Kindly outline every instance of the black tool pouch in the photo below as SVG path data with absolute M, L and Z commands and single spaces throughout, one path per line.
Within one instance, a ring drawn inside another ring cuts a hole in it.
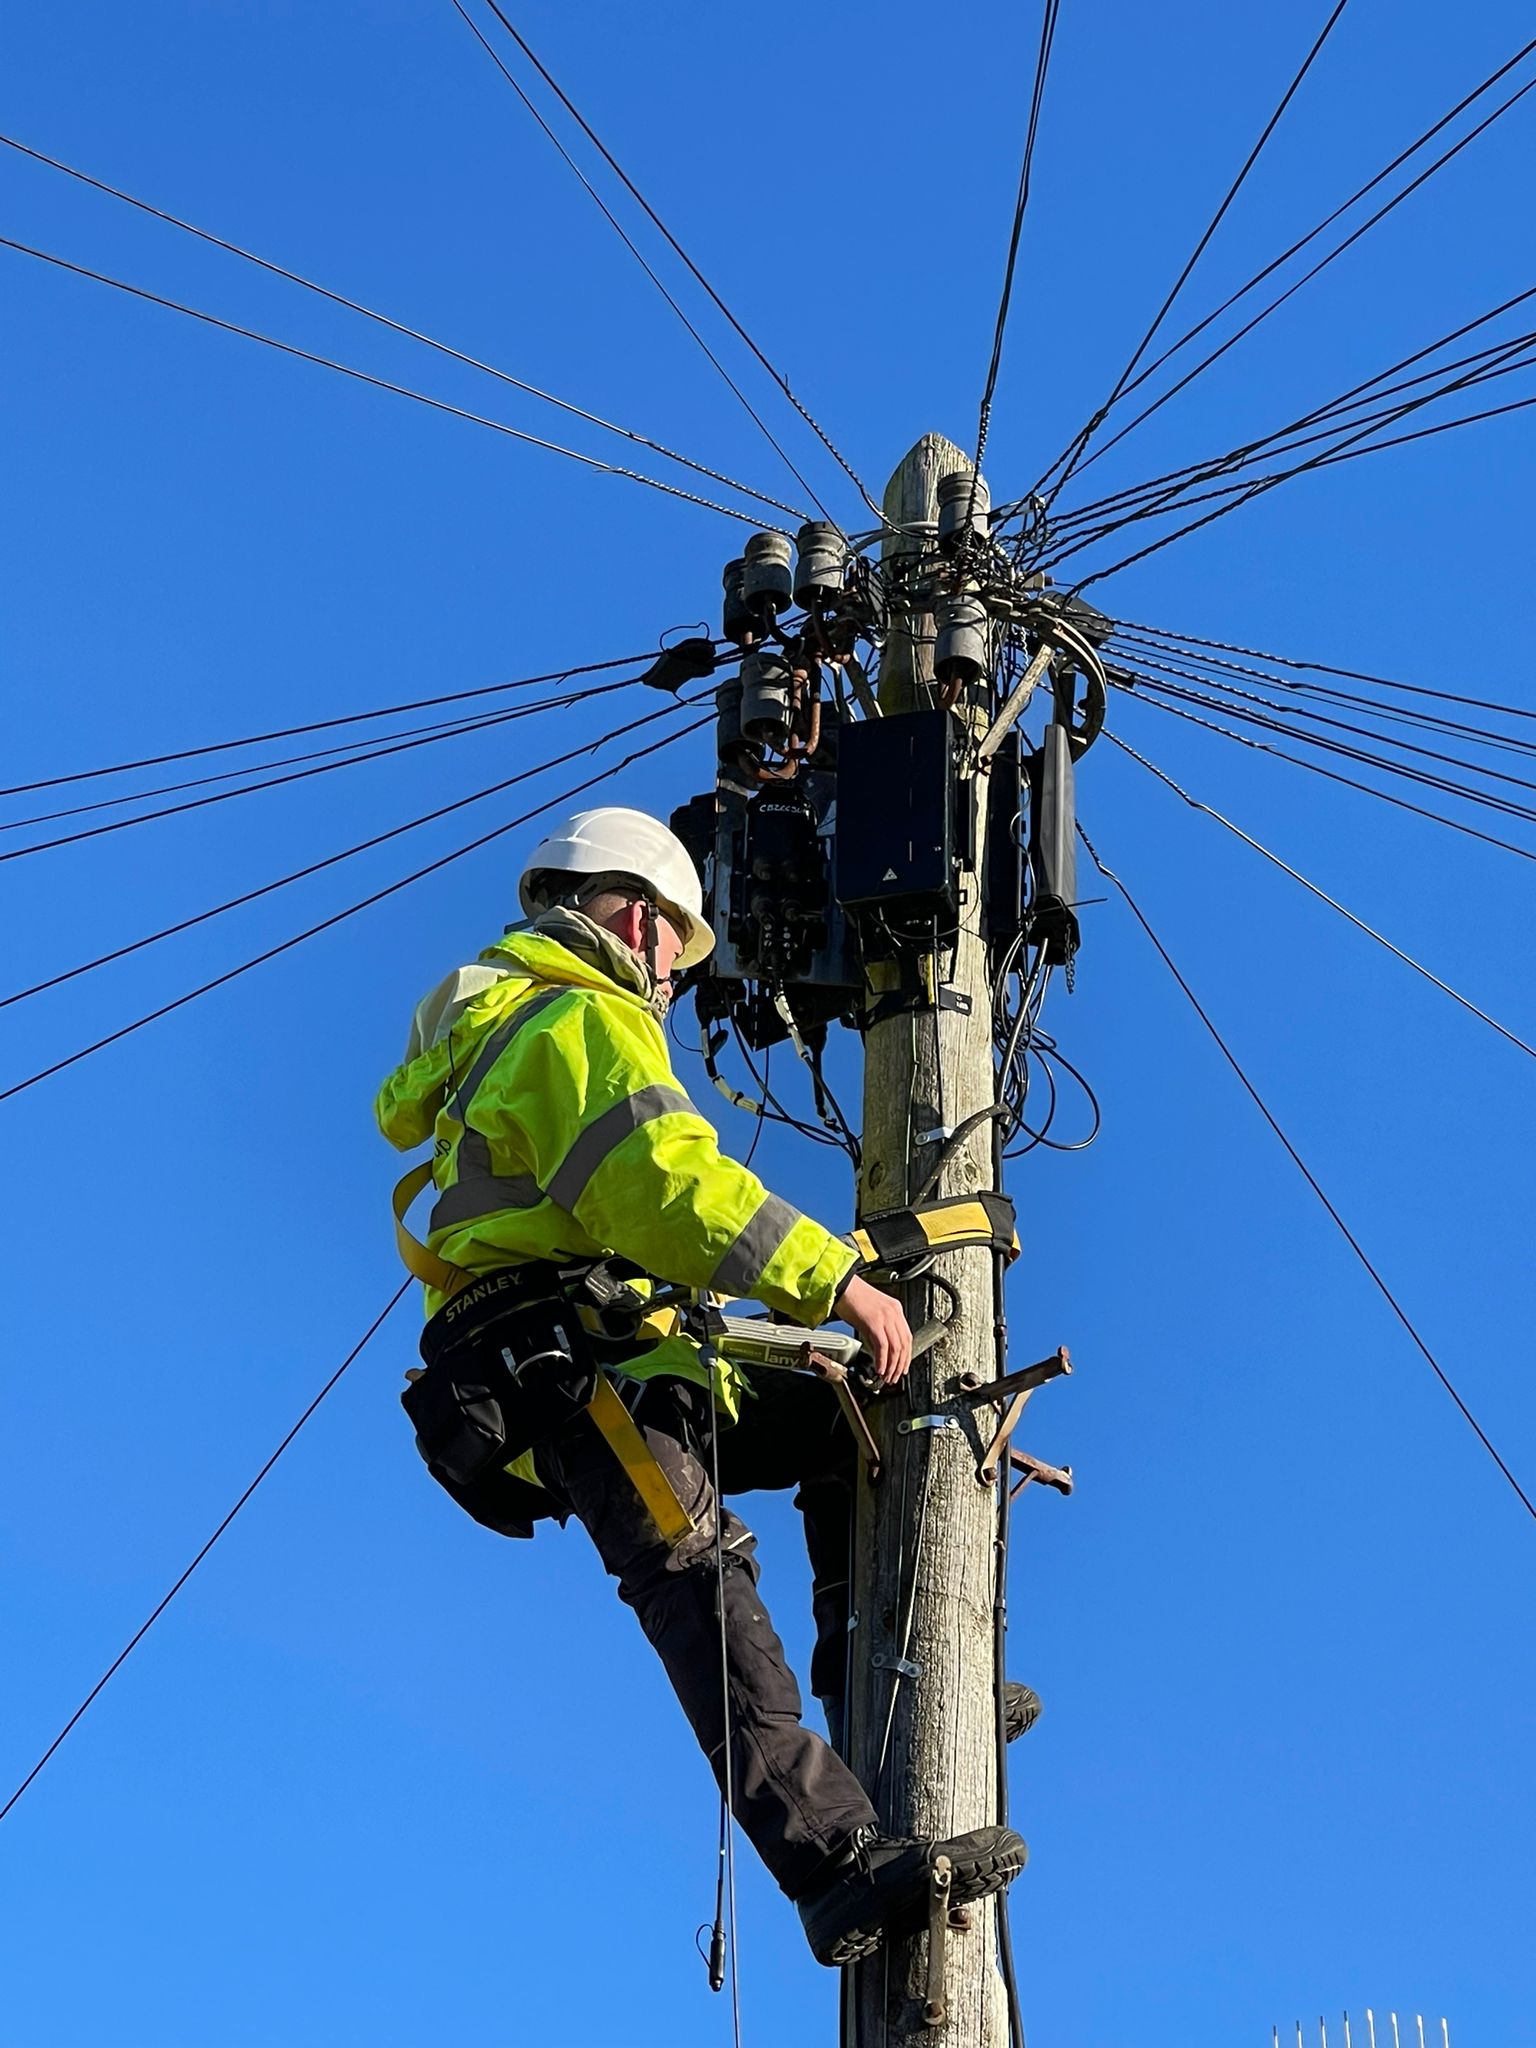
M 476 1521 L 506 1536 L 531 1537 L 533 1522 L 555 1513 L 543 1489 L 506 1471 L 505 1467 L 581 1413 L 592 1399 L 597 1369 L 581 1326 L 570 1304 L 557 1297 L 504 1306 L 444 1344 L 430 1323 L 421 1341 L 426 1367 L 400 1397 L 415 1431 L 417 1447 L 433 1476 Z

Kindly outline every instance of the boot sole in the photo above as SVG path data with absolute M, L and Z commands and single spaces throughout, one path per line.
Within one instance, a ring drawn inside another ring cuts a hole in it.
M 1027 1866 L 1027 1847 L 1021 1844 L 1019 1849 L 981 1858 L 972 1858 L 954 1867 L 949 1900 L 952 1907 L 975 1902 L 1002 1889 Z M 818 1959 L 829 1966 L 844 1967 L 866 1959 L 878 1951 L 888 1933 L 909 1934 L 924 1925 L 925 1915 L 921 1913 L 889 1923 L 874 1924 L 848 1931 L 838 1937 Z

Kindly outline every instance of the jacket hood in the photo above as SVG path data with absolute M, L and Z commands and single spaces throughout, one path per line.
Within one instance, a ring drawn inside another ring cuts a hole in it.
M 452 1032 L 459 1019 L 484 1000 L 495 1012 L 502 1004 L 501 989 L 510 982 L 516 992 L 532 985 L 583 987 L 626 998 L 647 1011 L 655 1011 L 654 985 L 647 967 L 612 935 L 576 910 L 553 909 L 482 950 L 477 964 L 458 968 L 428 994 L 415 1011 L 405 1059 L 386 1081 L 375 1103 L 376 1116 L 385 1136 L 400 1150 L 411 1149 L 430 1138 L 453 1081 Z

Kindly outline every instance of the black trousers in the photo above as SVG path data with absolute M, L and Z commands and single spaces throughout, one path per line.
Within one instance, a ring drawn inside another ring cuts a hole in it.
M 755 1537 L 739 1518 L 714 1498 L 708 1438 L 714 1422 L 708 1393 L 686 1382 L 661 1378 L 645 1385 L 634 1418 L 697 1528 L 679 1547 L 669 1550 L 593 1424 L 579 1416 L 535 1451 L 536 1471 L 558 1506 L 580 1520 L 654 1647 L 722 1789 L 725 1747 L 720 1608 L 715 1569 L 715 1517 L 720 1514 L 725 1563 L 722 1584 L 726 1667 L 729 1685 L 734 1814 L 783 1891 L 794 1898 L 855 1829 L 876 1819 L 863 1787 L 828 1744 L 801 1723 L 802 1697 L 759 1593 Z M 844 1693 L 849 1605 L 851 1507 L 856 1450 L 831 1389 L 807 1376 L 765 1370 L 754 1373 L 739 1423 L 721 1430 L 718 1451 L 722 1494 L 795 1486 L 811 1560 L 817 1640 L 811 1666 L 813 1690 L 838 1701 Z

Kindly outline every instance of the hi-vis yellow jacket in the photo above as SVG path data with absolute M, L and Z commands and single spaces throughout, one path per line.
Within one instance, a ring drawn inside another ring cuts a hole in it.
M 618 1254 L 668 1282 L 754 1299 L 809 1325 L 824 1321 L 858 1257 L 847 1243 L 766 1190 L 756 1175 L 721 1154 L 715 1131 L 680 1089 L 633 957 L 586 920 L 558 911 L 487 949 L 462 986 L 498 976 L 434 1027 L 435 1036 L 391 1075 L 375 1103 L 380 1129 L 402 1151 L 433 1140 L 436 1196 L 428 1234 L 429 1247 L 452 1264 L 478 1274 L 529 1259 L 565 1260 Z M 626 1368 L 639 1378 L 666 1373 L 708 1382 L 693 1343 L 673 1335 Z M 428 1288 L 429 1314 L 444 1298 Z

